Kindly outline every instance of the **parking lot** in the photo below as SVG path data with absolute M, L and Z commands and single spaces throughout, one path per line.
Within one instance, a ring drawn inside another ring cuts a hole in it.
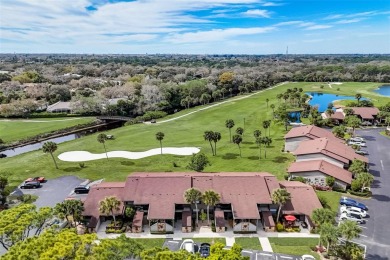
M 38 200 L 34 203 L 38 208 L 46 206 L 54 207 L 58 203 L 63 201 L 70 196 L 80 198 L 87 196 L 83 194 L 77 195 L 72 195 L 75 187 L 82 183 L 86 181 L 74 176 L 64 176 L 57 178 L 48 180 L 44 183 L 42 183 L 41 187 L 37 189 L 20 189 L 25 194 L 29 194 L 38 196 Z
M 366 149 L 369 153 L 369 161 L 370 171 L 374 176 L 374 181 L 371 190 L 373 194 L 372 198 L 368 200 L 362 199 L 358 199 L 358 201 L 364 203 L 368 208 L 369 217 L 367 218 L 367 222 L 361 226 L 363 231 L 357 242 L 361 243 L 367 246 L 367 254 L 366 259 L 372 259 L 379 260 L 390 259 L 390 227 L 389 223 L 390 209 L 389 205 L 390 199 L 390 139 L 379 134 L 380 129 L 368 129 L 366 130 L 358 130 L 357 134 L 365 138 L 367 145 Z
M 288 255 L 262 251 L 255 250 L 251 250 L 243 249 L 241 253 L 242 256 L 247 256 L 251 260 L 301 260 L 301 257 L 299 256 Z M 172 251 L 176 251 L 180 250 L 183 240 L 166 239 L 163 245 L 163 247 L 167 247 L 168 249 Z M 223 249 L 230 250 L 230 247 L 226 247 Z M 201 243 L 196 243 L 199 244 Z

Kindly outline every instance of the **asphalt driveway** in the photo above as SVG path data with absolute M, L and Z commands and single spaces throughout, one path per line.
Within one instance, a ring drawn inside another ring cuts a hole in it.
M 368 147 L 364 149 L 369 152 L 370 171 L 374 176 L 374 181 L 371 190 L 373 194 L 372 199 L 368 200 L 360 199 L 359 201 L 367 205 L 369 216 L 365 225 L 362 226 L 363 232 L 358 242 L 365 244 L 367 247 L 367 259 L 372 259 L 379 260 L 390 259 L 390 138 L 388 138 L 379 134 L 380 129 L 357 130 L 357 134 L 365 138 Z
M 34 203 L 38 208 L 46 206 L 54 207 L 58 203 L 62 202 L 66 198 L 73 193 L 73 189 L 81 183 L 85 181 L 85 180 L 79 178 L 74 176 L 64 176 L 54 179 L 47 180 L 47 182 L 41 184 L 41 188 L 35 189 L 20 189 L 25 194 L 29 194 L 36 195 L 39 197 L 35 203 Z

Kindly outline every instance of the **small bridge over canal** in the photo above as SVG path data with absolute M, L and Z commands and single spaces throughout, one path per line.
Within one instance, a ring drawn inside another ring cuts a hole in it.
M 102 120 L 106 122 L 113 121 L 128 121 L 134 119 L 130 117 L 120 116 L 97 116 L 97 119 Z

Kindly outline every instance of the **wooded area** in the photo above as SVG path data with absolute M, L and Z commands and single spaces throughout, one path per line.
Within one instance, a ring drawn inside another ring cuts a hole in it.
M 45 111 L 48 105 L 61 101 L 70 101 L 72 113 L 84 115 L 117 115 L 135 117 L 150 111 L 159 111 L 166 112 L 151 117 L 159 117 L 167 113 L 173 113 L 179 110 L 220 100 L 224 98 L 265 88 L 285 81 L 308 82 L 335 82 L 339 81 L 372 82 L 390 82 L 390 55 L 284 55 L 262 56 L 232 55 L 64 55 L 45 55 L 31 54 L 21 55 L 1 54 L 0 59 L 0 117 L 27 117 L 38 111 Z

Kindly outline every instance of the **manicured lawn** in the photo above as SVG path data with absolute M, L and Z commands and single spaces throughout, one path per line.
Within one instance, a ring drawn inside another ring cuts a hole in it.
M 208 244 L 212 245 L 216 243 L 221 243 L 225 245 L 226 243 L 226 239 L 224 238 L 183 238 L 183 240 L 186 239 L 192 239 L 194 242 L 199 243 L 210 243 Z
M 16 120 L 9 120 L 0 119 L 0 138 L 6 143 L 35 136 L 39 134 L 45 133 L 81 124 L 92 122 L 97 119 L 94 117 L 66 118 L 62 117 L 60 118 L 44 118 Z
M 284 145 L 284 136 L 286 132 L 282 124 L 271 123 L 271 137 L 273 141 L 271 145 L 267 150 L 267 159 L 264 158 L 264 148 L 262 152 L 262 159 L 259 161 L 259 150 L 254 142 L 253 131 L 259 129 L 265 134 L 262 124 L 263 120 L 272 119 L 272 108 L 267 108 L 266 99 L 270 100 L 269 105 L 273 104 L 278 105 L 277 94 L 283 92 L 288 88 L 300 87 L 307 91 L 319 91 L 321 83 L 290 83 L 256 94 L 244 99 L 240 96 L 232 98 L 232 102 L 227 102 L 189 115 L 169 122 L 154 124 L 140 124 L 122 127 L 108 131 L 106 133 L 114 135 L 117 139 L 106 141 L 107 151 L 142 151 L 159 147 L 159 142 L 155 139 L 155 134 L 160 131 L 166 134 L 163 143 L 163 147 L 198 147 L 209 157 L 211 164 L 204 170 L 210 172 L 269 172 L 282 179 L 290 162 L 293 161 L 293 155 L 281 152 Z M 86 168 L 80 168 L 78 162 L 65 162 L 57 160 L 60 169 L 56 170 L 49 154 L 45 154 L 41 151 L 36 151 L 13 157 L 1 159 L 1 170 L 6 172 L 11 185 L 16 185 L 32 174 L 53 178 L 65 175 L 74 175 L 92 180 L 103 178 L 107 181 L 124 181 L 126 177 L 133 172 L 188 172 L 187 166 L 192 156 L 158 155 L 137 160 L 133 160 L 118 158 L 108 160 L 104 159 L 85 162 Z M 97 142 L 97 134 L 95 134 L 58 145 L 58 149 L 55 153 L 55 157 L 64 152 L 85 150 L 94 153 L 104 153 L 103 145 Z M 239 147 L 229 141 L 229 131 L 225 126 L 226 119 L 233 119 L 235 123 L 232 133 L 233 135 L 237 127 L 246 128 L 241 145 L 242 157 L 239 156 Z M 219 131 L 223 137 L 217 144 L 217 156 L 212 156 L 209 143 L 204 140 L 203 135 L 206 130 Z M 365 83 L 349 83 L 337 86 L 343 91 L 353 93 L 359 89 L 372 88 L 381 84 Z M 179 116 L 201 108 L 197 107 L 188 110 L 184 110 L 167 118 Z M 322 91 L 337 91 L 326 86 Z
M 281 253 L 295 255 L 301 255 L 308 254 L 313 255 L 316 259 L 320 259 L 317 253 L 311 251 L 311 247 L 315 247 L 318 243 L 318 239 L 316 238 L 269 238 L 273 251 L 277 253 Z
M 261 250 L 262 250 L 259 239 L 256 237 L 250 238 L 252 237 L 238 237 L 236 238 L 235 239 L 235 243 L 239 245 L 244 249 Z
M 133 239 L 135 240 L 144 246 L 145 249 L 148 249 L 156 247 L 162 247 L 165 241 L 165 239 L 161 238 L 137 238 Z
M 343 196 L 343 193 L 332 191 L 333 192 L 325 191 L 316 191 L 317 195 L 320 197 L 324 197 L 329 205 L 331 210 L 335 212 L 338 212 L 340 197 Z M 345 193 L 344 195 L 346 195 Z

